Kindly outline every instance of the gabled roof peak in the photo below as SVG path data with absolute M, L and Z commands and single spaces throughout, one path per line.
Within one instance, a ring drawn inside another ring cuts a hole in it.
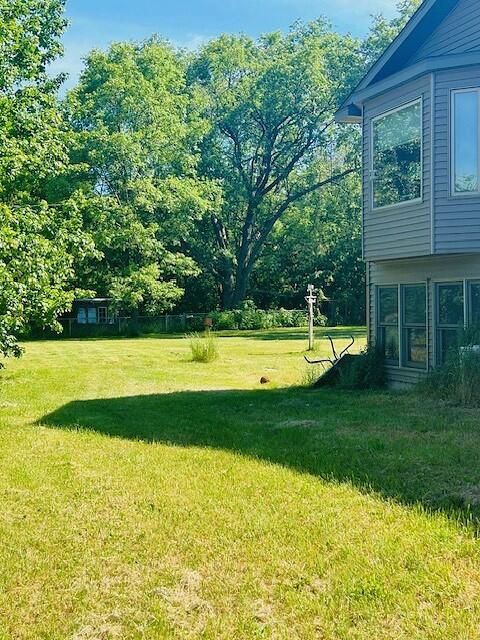
M 354 122 L 359 119 L 361 112 L 361 94 L 372 85 L 378 83 L 408 66 L 409 62 L 421 45 L 437 28 L 458 3 L 460 0 L 424 0 L 407 24 L 379 58 L 368 71 L 352 93 L 345 101 L 337 113 L 337 120 L 343 122 Z

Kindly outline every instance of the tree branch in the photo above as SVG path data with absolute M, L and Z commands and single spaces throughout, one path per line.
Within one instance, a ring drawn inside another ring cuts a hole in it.
M 349 175 L 358 171 L 358 167 L 352 167 L 321 181 L 320 181 L 301 190 L 289 195 L 286 199 L 277 209 L 264 223 L 259 231 L 257 239 L 254 244 L 249 256 L 249 261 L 252 263 L 256 261 L 265 242 L 274 225 L 292 204 L 313 192 L 325 186 L 339 182 Z

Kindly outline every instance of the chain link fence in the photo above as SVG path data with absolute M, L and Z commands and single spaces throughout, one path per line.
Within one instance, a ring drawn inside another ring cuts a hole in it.
M 32 328 L 25 338 L 32 339 L 93 338 L 113 337 L 117 336 L 130 337 L 142 335 L 167 334 L 185 334 L 202 331 L 208 326 L 220 330 L 243 330 L 266 329 L 280 327 L 295 327 L 306 326 L 307 322 L 306 310 L 292 310 L 288 311 L 280 309 L 264 311 L 256 310 L 252 313 L 229 312 L 169 314 L 154 317 L 148 316 L 128 317 L 118 316 L 105 323 L 98 323 L 78 322 L 78 318 L 62 318 L 58 320 L 62 327 L 62 333 L 57 333 L 51 330 L 45 330 Z

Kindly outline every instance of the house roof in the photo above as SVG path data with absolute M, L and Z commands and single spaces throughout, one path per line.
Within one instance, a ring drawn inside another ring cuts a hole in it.
M 335 115 L 338 122 L 359 122 L 361 118 L 361 107 L 364 100 L 370 94 L 388 89 L 389 85 L 388 79 L 393 78 L 393 83 L 400 83 L 430 70 L 430 66 L 439 65 L 439 61 L 432 58 L 408 66 L 408 62 L 423 43 L 436 29 L 457 4 L 460 0 L 424 0 L 418 9 L 403 29 L 374 64 L 370 68 L 354 90 L 343 103 Z M 455 63 L 462 64 L 461 56 L 446 56 L 455 59 L 446 64 L 446 60 L 442 58 L 444 67 Z M 403 71 L 403 76 L 397 78 L 397 74 Z M 479 58 L 475 54 L 475 61 Z M 374 87 L 373 91 L 368 91 Z

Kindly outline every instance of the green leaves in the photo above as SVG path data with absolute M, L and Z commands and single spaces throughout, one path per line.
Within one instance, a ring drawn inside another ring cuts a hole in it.
M 24 333 L 30 323 L 57 328 L 56 320 L 57 314 L 68 308 L 73 299 L 73 293 L 68 286 L 73 277 L 73 256 L 72 245 L 81 243 L 81 236 L 74 222 L 70 221 L 60 211 L 51 209 L 45 204 L 34 208 L 26 206 L 12 208 L 0 204 L 0 354 L 4 356 L 20 354 L 16 342 L 17 335 Z
M 183 295 L 182 280 L 198 274 L 199 270 L 185 252 L 197 221 L 218 205 L 221 194 L 218 184 L 208 178 L 199 178 L 197 174 L 198 146 L 209 124 L 199 113 L 203 98 L 200 93 L 187 87 L 185 59 L 168 44 L 156 38 L 139 45 L 124 43 L 115 44 L 106 52 L 92 51 L 78 86 L 69 95 L 65 104 L 65 112 L 73 132 L 70 142 L 71 174 L 67 189 L 77 202 L 82 213 L 84 229 L 88 231 L 97 249 L 96 254 L 78 262 L 76 270 L 78 286 L 87 286 L 101 295 L 115 298 L 118 308 L 154 314 L 170 309 Z
M 47 77 L 46 67 L 61 51 L 59 37 L 65 25 L 62 0 L 0 0 L 0 355 L 20 355 L 16 339 L 32 323 L 57 327 L 56 316 L 67 308 L 72 301 L 73 257 L 82 243 L 83 236 L 75 218 L 67 211 L 50 207 L 44 199 L 44 181 L 63 170 L 67 159 L 61 115 L 57 108 L 55 93 L 57 83 Z
M 256 41 L 245 36 L 222 36 L 209 42 L 190 63 L 189 82 L 206 96 L 205 114 L 212 125 L 202 146 L 201 172 L 206 176 L 216 178 L 223 186 L 224 193 L 222 210 L 212 218 L 212 236 L 216 244 L 216 255 L 213 263 L 222 292 L 223 304 L 228 307 L 237 305 L 245 298 L 251 273 L 274 227 L 290 207 L 312 192 L 355 170 L 355 163 L 347 164 L 343 132 L 332 123 L 335 108 L 349 88 L 353 75 L 352 60 L 358 57 L 359 43 L 351 38 L 335 34 L 324 21 L 320 20 L 307 25 L 296 24 L 288 34 L 272 33 Z

